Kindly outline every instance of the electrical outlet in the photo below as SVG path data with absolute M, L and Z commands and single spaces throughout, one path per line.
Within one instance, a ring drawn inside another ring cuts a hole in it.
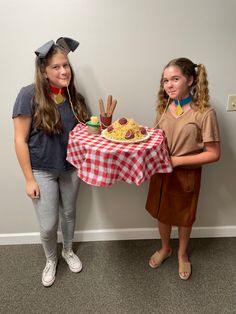
M 227 111 L 236 111 L 236 95 L 228 95 L 227 107 Z

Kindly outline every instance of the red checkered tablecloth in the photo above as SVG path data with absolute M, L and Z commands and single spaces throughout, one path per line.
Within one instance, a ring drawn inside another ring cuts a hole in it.
M 128 144 L 111 142 L 100 135 L 87 134 L 87 126 L 79 124 L 70 132 L 67 153 L 67 161 L 77 168 L 77 175 L 86 183 L 96 186 L 108 186 L 117 181 L 124 181 L 128 183 L 133 183 L 139 185 L 150 178 L 154 174 L 158 172 L 163 173 L 167 173 L 172 171 L 172 169 L 167 148 L 166 139 L 162 130 L 158 129 L 146 129 L 151 135 L 149 139 L 143 142 Z

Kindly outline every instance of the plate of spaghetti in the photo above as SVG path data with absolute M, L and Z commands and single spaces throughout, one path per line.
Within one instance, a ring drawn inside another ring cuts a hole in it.
M 106 129 L 102 131 L 101 135 L 106 139 L 113 142 L 120 143 L 124 143 L 128 144 L 133 143 L 137 143 L 145 141 L 150 138 L 151 135 L 147 131 L 145 127 L 140 125 L 133 119 L 121 117 L 113 123 Z

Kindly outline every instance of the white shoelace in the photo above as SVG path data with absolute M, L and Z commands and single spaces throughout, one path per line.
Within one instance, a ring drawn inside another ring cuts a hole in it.
M 46 274 L 50 271 L 54 271 L 54 270 L 56 267 L 56 261 L 48 260 L 44 269 L 44 273 Z
M 70 251 L 66 252 L 65 251 L 65 256 L 68 260 L 71 264 L 72 263 L 76 261 L 77 260 L 76 256 L 77 257 L 71 249 Z

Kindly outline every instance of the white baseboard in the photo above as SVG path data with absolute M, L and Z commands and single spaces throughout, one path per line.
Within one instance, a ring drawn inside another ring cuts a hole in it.
M 102 241 L 128 240 L 149 239 L 160 239 L 159 234 L 156 228 L 128 228 L 126 229 L 107 229 L 95 230 L 75 231 L 74 242 Z M 222 226 L 218 227 L 194 227 L 192 230 L 191 238 L 204 238 L 227 237 L 236 237 L 236 226 Z M 16 233 L 0 234 L 0 245 L 6 245 L 29 244 L 36 244 L 41 243 L 40 236 L 38 232 L 32 233 Z M 172 238 L 174 239 L 178 237 L 177 227 L 174 227 L 172 231 Z M 61 234 L 59 231 L 58 236 L 59 243 L 62 239 Z

